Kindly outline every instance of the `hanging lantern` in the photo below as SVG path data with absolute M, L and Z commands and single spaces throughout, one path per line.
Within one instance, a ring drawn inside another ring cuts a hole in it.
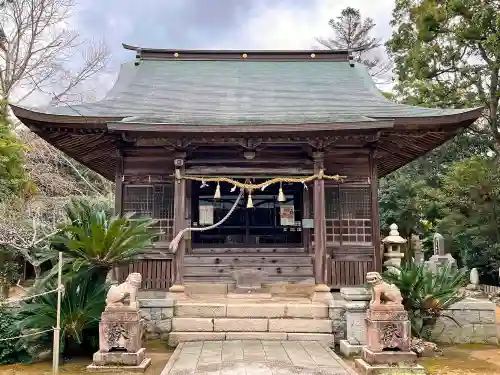
M 253 202 L 251 194 L 251 192 L 249 192 L 247 203 L 247 208 L 253 208 L 254 206 L 253 207 Z
M 285 202 L 286 200 L 286 198 L 283 192 L 282 185 L 282 183 L 280 183 L 280 185 L 278 197 L 278 201 L 281 202 Z
M 214 199 L 220 199 L 221 197 L 220 184 L 218 181 L 216 188 L 215 194 L 214 195 Z

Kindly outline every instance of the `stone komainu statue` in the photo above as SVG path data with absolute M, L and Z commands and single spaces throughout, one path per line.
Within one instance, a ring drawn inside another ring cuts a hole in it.
M 367 281 L 372 287 L 372 300 L 370 301 L 370 305 L 379 305 L 383 304 L 390 305 L 401 305 L 403 300 L 399 289 L 395 285 L 387 283 L 382 279 L 381 275 L 377 272 L 368 272 L 366 277 Z
M 106 307 L 122 307 L 126 306 L 125 301 L 128 297 L 129 301 L 128 307 L 138 309 L 137 296 L 137 292 L 141 285 L 142 281 L 142 277 L 140 273 L 130 273 L 124 283 L 117 285 L 112 285 L 109 290 L 107 294 L 106 301 Z

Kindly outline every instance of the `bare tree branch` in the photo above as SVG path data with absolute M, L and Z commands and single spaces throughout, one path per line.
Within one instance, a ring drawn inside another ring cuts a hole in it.
M 97 74 L 105 67 L 109 58 L 109 52 L 104 43 L 82 39 L 76 31 L 70 29 L 69 25 L 75 6 L 75 0 L 12 0 L 1 4 L 0 23 L 4 37 L 0 41 L 0 98 L 12 100 L 14 94 L 23 100 L 45 87 L 44 93 L 51 92 L 57 102 L 68 100 L 71 94 L 80 89 L 83 83 Z

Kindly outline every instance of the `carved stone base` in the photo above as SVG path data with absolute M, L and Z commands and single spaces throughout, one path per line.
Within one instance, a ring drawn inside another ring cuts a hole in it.
M 368 349 L 369 348 L 364 348 L 362 352 L 362 359 L 366 362 L 373 365 L 382 364 L 387 364 L 391 365 L 406 362 L 412 362 L 416 361 L 417 357 L 416 353 L 409 351 L 405 352 L 399 351 L 392 351 L 374 352 Z
M 93 364 L 97 366 L 104 366 L 108 365 L 117 366 L 138 366 L 146 359 L 145 354 L 145 349 L 141 347 L 137 352 L 133 353 L 122 352 L 118 351 L 108 352 L 98 352 L 94 353 L 93 360 Z
M 138 310 L 130 311 L 111 308 L 107 308 L 101 315 L 101 320 L 99 324 L 99 351 L 102 353 L 112 353 L 114 349 L 121 349 L 129 353 L 135 353 L 139 351 L 141 347 L 141 343 L 143 328 L 143 322 Z
M 110 365 L 100 366 L 93 364 L 87 366 L 87 372 L 102 373 L 100 372 L 108 373 L 112 372 L 121 373 L 145 373 L 148 368 L 151 364 L 151 359 L 146 357 L 139 365 L 135 366 L 116 366 Z
M 417 364 L 401 364 L 397 366 L 384 364 L 380 365 L 371 365 L 362 359 L 355 359 L 355 367 L 359 374 L 364 375 L 379 375 L 392 374 L 396 375 L 403 374 L 426 374 L 425 369 L 421 366 Z
M 367 346 L 373 353 L 381 353 L 388 349 L 390 350 L 397 349 L 401 352 L 410 352 L 411 328 L 407 313 L 402 305 L 371 305 L 367 312 L 367 317 L 366 321 L 367 327 L 366 333 L 367 339 Z
M 345 340 L 340 340 L 340 351 L 344 356 L 348 357 L 357 355 L 361 354 L 366 345 L 358 345 L 350 344 L 349 341 Z

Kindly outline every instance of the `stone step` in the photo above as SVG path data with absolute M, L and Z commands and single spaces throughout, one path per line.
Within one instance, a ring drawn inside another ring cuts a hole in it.
M 272 275 L 277 276 L 291 276 L 295 277 L 299 276 L 308 277 L 313 275 L 313 265 L 303 266 L 295 265 L 297 266 L 263 266 L 247 265 L 249 266 L 241 265 L 236 266 L 226 265 L 216 265 L 218 266 L 210 265 L 194 265 L 192 266 L 184 266 L 184 276 L 212 276 L 217 275 L 228 276 L 232 276 L 234 270 L 238 269 L 257 270 L 261 270 L 265 272 L 268 277 Z
M 252 254 L 256 255 L 262 253 L 287 253 L 302 254 L 306 254 L 305 249 L 300 247 L 271 247 L 249 248 L 221 248 L 204 247 L 200 248 L 192 248 L 192 254 Z
M 325 343 L 327 345 L 333 345 L 334 341 L 334 335 L 330 333 L 304 333 L 282 332 L 178 332 L 174 331 L 169 334 L 168 343 L 171 346 L 175 346 L 182 342 L 199 341 L 215 341 L 224 340 L 228 341 L 233 340 L 254 340 L 285 341 L 317 341 Z
M 198 318 L 174 317 L 172 320 L 172 330 L 178 332 L 262 332 L 317 333 L 332 333 L 332 320 L 328 319 L 283 318 Z
M 220 276 L 212 275 L 207 276 L 205 275 L 184 275 L 184 282 L 187 284 L 226 284 L 235 285 L 235 279 L 230 275 L 224 275 Z M 267 285 L 276 284 L 287 284 L 296 285 L 303 282 L 308 281 L 313 280 L 314 275 L 310 275 L 300 276 L 276 275 L 270 275 L 266 277 L 263 284 Z
M 225 254 L 215 255 L 209 254 L 192 256 L 194 255 L 189 255 L 184 258 L 184 266 L 197 265 L 230 265 L 239 267 L 256 266 L 254 265 L 267 266 L 278 265 L 282 266 L 287 265 L 298 265 L 305 266 L 312 265 L 312 258 L 308 255 L 303 255 L 299 256 L 293 253 L 289 254 L 267 254 L 263 255 L 235 254 Z
M 316 303 L 258 303 L 216 303 L 182 302 L 178 301 L 174 308 L 174 316 L 178 318 L 291 318 L 314 319 L 325 319 L 329 317 L 329 309 L 326 304 Z

